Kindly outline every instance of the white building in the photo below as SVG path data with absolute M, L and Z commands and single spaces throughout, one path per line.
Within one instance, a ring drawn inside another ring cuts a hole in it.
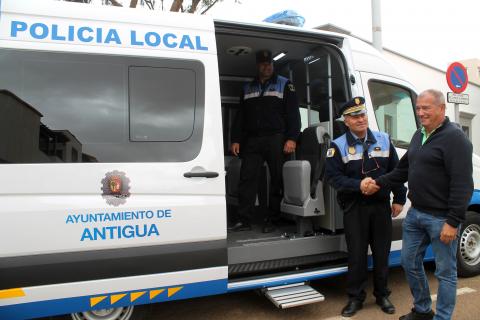
M 430 88 L 434 88 L 440 90 L 447 96 L 447 92 L 451 92 L 447 83 L 445 71 L 436 68 L 388 49 L 384 49 L 385 56 L 409 79 L 419 92 Z M 475 154 L 480 154 L 480 114 L 480 88 L 480 84 L 476 84 L 470 81 L 464 93 L 469 95 L 469 105 L 460 105 L 460 124 L 472 142 Z M 454 117 L 454 104 L 447 102 L 447 114 L 453 121 Z
M 480 85 L 480 59 L 476 58 L 474 59 L 470 59 L 459 61 L 461 63 L 466 67 L 468 76 L 470 82 Z

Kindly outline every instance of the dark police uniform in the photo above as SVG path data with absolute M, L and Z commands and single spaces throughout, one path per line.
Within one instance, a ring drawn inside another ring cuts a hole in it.
M 337 198 L 340 206 L 344 212 L 344 230 L 349 254 L 348 261 L 347 292 L 350 300 L 363 302 L 366 296 L 365 289 L 367 282 L 367 262 L 368 244 L 372 251 L 374 267 L 374 294 L 377 298 L 388 297 L 390 292 L 387 286 L 388 264 L 388 258 L 390 250 L 392 229 L 390 199 L 390 189 L 385 188 L 370 196 L 363 195 L 360 189 L 361 180 L 367 177 L 375 178 L 393 170 L 399 161 L 395 148 L 390 141 L 388 134 L 367 129 L 367 136 L 363 139 L 358 139 L 349 130 L 344 134 L 333 141 L 327 153 L 326 171 L 325 175 L 328 181 L 337 191 Z M 353 115 L 365 112 L 364 101 L 363 97 L 357 97 L 346 103 L 341 109 L 341 113 Z M 404 205 L 406 198 L 406 188 L 402 186 L 393 190 L 394 196 L 393 202 Z
M 232 143 L 239 143 L 242 162 L 239 187 L 239 201 L 238 216 L 241 221 L 248 225 L 250 216 L 254 208 L 258 176 L 264 161 L 268 164 L 271 179 L 270 198 L 270 209 L 273 214 L 277 214 L 280 210 L 282 179 L 282 168 L 284 161 L 283 147 L 287 139 L 296 141 L 299 135 L 301 125 L 297 98 L 294 87 L 287 78 L 275 74 L 262 85 L 257 78 L 244 85 L 239 108 L 232 130 Z M 265 56 L 257 56 L 257 62 L 271 62 L 271 53 L 267 51 L 261 51 Z

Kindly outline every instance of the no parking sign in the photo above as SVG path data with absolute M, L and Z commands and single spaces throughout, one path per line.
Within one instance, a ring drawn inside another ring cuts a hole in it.
M 448 68 L 446 74 L 447 82 L 450 89 L 455 93 L 462 93 L 466 88 L 468 84 L 468 77 L 466 68 L 462 64 L 458 62 L 453 62 Z
M 454 108 L 455 122 L 459 124 L 459 104 L 468 104 L 468 94 L 461 94 L 466 88 L 468 84 L 468 77 L 466 68 L 462 64 L 458 62 L 453 62 L 448 68 L 446 73 L 446 77 L 449 88 L 454 92 L 452 93 L 448 92 L 447 97 L 447 101 L 454 104 Z

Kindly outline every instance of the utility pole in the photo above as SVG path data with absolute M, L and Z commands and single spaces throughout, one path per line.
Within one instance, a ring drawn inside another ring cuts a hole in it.
M 382 43 L 381 24 L 381 0 L 371 0 L 372 10 L 372 35 L 373 45 L 377 50 L 382 51 L 383 49 Z

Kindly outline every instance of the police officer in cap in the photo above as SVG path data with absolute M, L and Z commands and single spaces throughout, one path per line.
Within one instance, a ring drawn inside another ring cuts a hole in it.
M 374 294 L 377 303 L 385 313 L 393 314 L 396 310 L 388 298 L 391 291 L 387 288 L 388 260 L 391 245 L 392 217 L 399 215 L 406 200 L 406 189 L 403 185 L 394 190 L 382 189 L 372 195 L 367 195 L 367 184 L 361 181 L 366 177 L 375 178 L 393 170 L 398 162 L 398 155 L 387 133 L 373 131 L 368 128 L 368 122 L 364 97 L 356 97 L 343 105 L 340 110 L 344 118 L 344 123 L 348 128 L 347 132 L 333 141 L 327 155 L 325 178 L 337 191 L 337 199 L 344 213 L 344 228 L 348 251 L 347 293 L 349 298 L 348 303 L 342 310 L 342 316 L 351 317 L 362 308 L 366 295 L 365 290 L 367 283 L 367 257 L 369 244 L 372 251 L 374 270 Z M 390 205 L 390 196 L 391 190 L 394 194 L 392 207 Z
M 235 119 L 232 129 L 232 139 L 231 152 L 236 156 L 240 155 L 242 159 L 239 187 L 239 205 L 237 213 L 238 220 L 229 230 L 237 231 L 250 229 L 250 218 L 254 210 L 258 178 L 261 167 L 266 160 L 269 169 L 271 181 L 269 206 L 270 214 L 263 228 L 263 232 L 270 232 L 274 230 L 272 220 L 280 214 L 280 203 L 282 196 L 282 169 L 285 156 L 294 152 L 296 147 L 296 141 L 300 132 L 300 116 L 297 98 L 294 86 L 287 78 L 274 74 L 272 54 L 269 50 L 260 50 L 256 54 L 257 77 L 252 81 L 245 84 L 240 99 L 240 107 Z

